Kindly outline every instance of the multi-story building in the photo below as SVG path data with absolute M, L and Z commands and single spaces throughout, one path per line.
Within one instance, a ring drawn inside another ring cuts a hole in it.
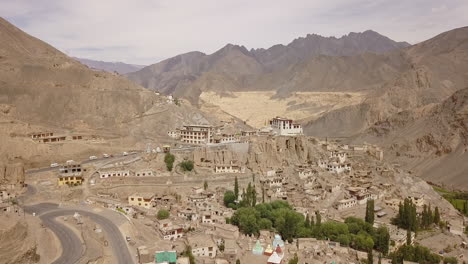
M 58 178 L 58 185 L 61 186 L 66 184 L 69 185 L 78 185 L 82 184 L 83 180 L 83 178 L 81 175 L 77 176 L 67 176 L 59 175 Z
M 148 209 L 152 207 L 152 202 L 154 195 L 155 194 L 149 193 L 136 193 L 132 195 L 131 194 L 128 198 L 128 201 L 129 205 L 144 207 L 144 208 Z
M 347 199 L 338 201 L 337 205 L 336 203 L 336 207 L 338 210 L 342 210 L 347 209 L 353 207 L 357 205 L 357 203 L 356 199 L 352 198 L 353 199 Z
M 273 131 L 276 135 L 285 136 L 292 136 L 301 135 L 303 134 L 303 130 L 301 125 L 299 124 L 293 123 L 293 120 L 279 117 L 275 117 L 270 121 L 270 125 Z
M 214 129 L 215 131 L 214 127 L 207 125 L 188 125 L 190 126 L 185 126 L 181 129 L 180 130 L 180 140 L 185 143 L 194 144 L 205 144 L 212 143 L 213 141 Z
M 82 172 L 83 174 L 83 169 L 81 168 L 81 164 L 74 163 L 70 163 L 70 164 L 63 165 L 59 168 L 59 172 L 60 176 L 66 177 L 71 176 L 81 176 Z

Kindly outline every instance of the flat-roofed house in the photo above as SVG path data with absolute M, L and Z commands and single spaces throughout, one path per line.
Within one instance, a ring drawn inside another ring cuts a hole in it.
M 149 209 L 152 207 L 152 203 L 154 195 L 153 193 L 137 193 L 133 194 L 128 197 L 128 201 L 129 205 L 142 207 L 148 209 Z

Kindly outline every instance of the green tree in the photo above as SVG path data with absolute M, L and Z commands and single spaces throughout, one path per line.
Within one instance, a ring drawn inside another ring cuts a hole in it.
M 194 167 L 194 165 L 193 161 L 189 160 L 185 160 L 187 161 L 183 161 L 179 164 L 183 171 L 192 171 Z
M 370 199 L 371 200 L 367 200 L 366 207 L 366 211 L 365 220 L 367 223 L 374 224 L 374 216 L 375 218 L 374 211 L 374 200 Z
M 406 245 L 411 245 L 412 243 L 411 231 L 409 230 L 407 230 Z
M 251 204 L 253 208 L 257 203 L 257 194 L 256 189 L 254 184 L 251 191 Z
M 438 225 L 440 222 L 440 217 L 439 208 L 437 207 L 435 207 L 434 214 L 434 223 Z
M 311 227 L 310 222 L 309 214 L 307 214 L 306 217 L 304 225 L 305 228 L 310 228 Z
M 161 220 L 169 218 L 170 213 L 168 213 L 170 212 L 164 209 L 162 209 L 158 211 L 157 216 L 158 219 Z
M 236 197 L 233 191 L 232 191 L 229 190 L 224 193 L 224 199 L 223 197 L 224 204 L 226 207 L 230 207 L 231 208 L 235 207 L 235 203 Z
M 390 236 L 389 232 L 386 226 L 381 226 L 376 230 L 374 238 L 375 248 L 375 249 L 379 251 L 385 255 L 387 255 L 389 250 Z
M 317 211 L 315 212 L 316 216 L 316 222 L 315 220 L 316 226 L 320 226 L 321 224 L 321 216 L 319 211 Z
M 164 161 L 166 165 L 166 167 L 168 171 L 172 171 L 173 167 L 173 164 L 175 160 L 175 156 L 174 155 L 170 153 L 166 153 L 165 158 L 164 156 Z
M 265 203 L 265 190 L 263 186 L 262 187 L 262 203 Z
M 235 177 L 234 188 L 234 193 L 236 197 L 237 200 L 239 196 L 239 188 L 237 176 Z
M 373 264 L 373 251 L 371 248 L 368 252 L 367 257 L 367 264 Z
M 182 255 L 189 258 L 189 263 L 192 264 L 196 264 L 195 260 L 195 256 L 194 258 L 192 251 L 191 246 L 187 246 L 185 250 L 185 251 L 182 252 Z
M 236 264 L 241 264 L 240 260 L 238 258 L 236 261 Z
M 204 187 L 203 185 L 205 191 L 206 190 L 208 189 L 208 184 L 206 180 L 204 182 Z
M 444 257 L 443 262 L 445 264 L 458 264 L 458 261 L 456 257 Z
M 289 260 L 288 264 L 297 264 L 299 263 L 299 259 L 297 253 L 295 253 L 293 258 Z

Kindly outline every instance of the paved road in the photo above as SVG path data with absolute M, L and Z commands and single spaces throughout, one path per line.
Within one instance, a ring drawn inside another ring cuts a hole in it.
M 35 213 L 39 216 L 43 223 L 55 233 L 60 241 L 62 246 L 62 255 L 52 264 L 72 264 L 77 263 L 84 253 L 84 248 L 78 236 L 71 230 L 64 225 L 55 221 L 55 217 L 72 215 L 78 213 L 83 216 L 86 216 L 99 225 L 106 234 L 107 239 L 113 251 L 113 255 L 119 264 L 132 264 L 134 261 L 127 247 L 125 239 L 116 225 L 109 219 L 89 211 L 59 208 L 57 204 L 45 203 L 25 207 L 27 213 Z
M 89 160 L 89 159 L 81 161 L 80 164 L 97 163 L 95 162 L 106 161 L 111 161 L 123 158 L 131 157 L 140 153 L 130 153 L 126 156 L 121 155 L 123 154 L 117 155 L 113 156 L 115 157 L 103 158 L 98 158 L 93 160 Z M 58 167 L 44 167 L 46 168 L 41 168 L 31 169 L 26 171 L 27 174 L 33 174 L 50 171 L 58 170 L 60 168 Z

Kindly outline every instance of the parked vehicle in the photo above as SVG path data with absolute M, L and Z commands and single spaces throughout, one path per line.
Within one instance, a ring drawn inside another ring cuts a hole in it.
M 49 165 L 51 166 L 49 167 L 54 168 L 59 166 L 59 164 L 57 163 L 53 163 Z
M 109 158 L 110 157 L 109 154 L 103 154 L 104 159 L 105 158 Z
M 128 152 L 123 152 L 123 156 L 128 156 Z
M 98 158 L 95 156 L 90 156 L 89 158 L 90 160 L 94 160 Z
M 73 160 L 67 160 L 66 163 L 69 164 L 76 162 Z

